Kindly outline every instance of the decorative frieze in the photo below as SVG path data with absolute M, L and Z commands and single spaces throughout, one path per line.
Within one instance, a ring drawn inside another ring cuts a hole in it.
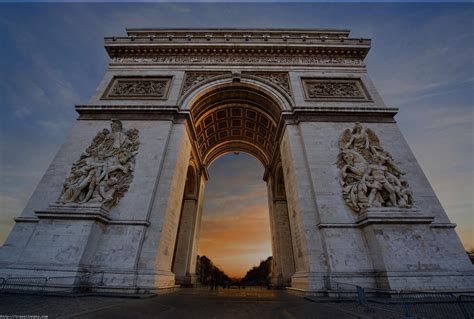
M 123 130 L 121 121 L 117 120 L 113 120 L 111 124 L 111 131 L 104 129 L 97 134 L 91 144 L 76 162 L 72 166 L 69 176 L 65 179 L 62 192 L 55 205 L 66 205 L 70 204 L 83 206 L 97 205 L 95 206 L 103 207 L 108 210 L 115 206 L 128 190 L 129 186 L 133 179 L 133 173 L 135 165 L 135 157 L 138 153 L 139 140 L 137 129 Z
M 110 84 L 103 97 L 105 99 L 127 99 L 131 98 L 136 99 L 166 99 L 171 81 L 171 77 L 115 77 Z
M 288 96 L 292 96 L 292 94 L 290 84 L 289 77 L 287 72 L 245 72 L 245 74 L 251 75 L 265 80 L 271 82 L 283 90 Z
M 181 96 L 184 95 L 189 92 L 192 88 L 197 86 L 201 83 L 212 78 L 223 75 L 228 74 L 230 74 L 230 72 L 197 72 L 191 71 L 193 72 L 186 72 L 181 91 Z
M 360 123 L 356 123 L 351 131 L 348 129 L 344 130 L 339 140 L 339 144 L 340 152 L 338 156 L 337 164 L 340 169 L 340 182 L 343 188 L 343 197 L 349 207 L 356 212 L 372 207 L 385 207 L 408 208 L 413 207 L 413 194 L 407 182 L 400 177 L 406 174 L 400 170 L 394 162 L 391 154 L 382 147 L 377 136 L 370 128 L 364 129 Z
M 130 54 L 128 55 L 112 57 L 112 63 L 155 64 L 242 64 L 273 65 L 277 64 L 282 65 L 328 65 L 332 64 L 336 65 L 363 66 L 363 59 L 358 57 L 335 57 L 313 56 L 295 56 L 273 55 L 269 56 L 261 55 L 240 55 L 236 54 L 222 55 L 162 55 L 154 56 L 134 55 Z
M 326 101 L 330 100 L 337 101 L 369 101 L 370 99 L 368 94 L 360 79 L 342 79 L 320 78 L 302 78 L 306 100 L 321 100 Z

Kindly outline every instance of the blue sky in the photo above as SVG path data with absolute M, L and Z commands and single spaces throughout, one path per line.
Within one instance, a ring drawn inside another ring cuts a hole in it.
M 473 152 L 474 17 L 473 3 L 456 4 L 412 3 L 408 4 L 302 3 L 250 3 L 230 4 L 208 3 L 118 4 L 2 4 L 0 6 L 0 77 L 0 220 L 0 244 L 4 240 L 12 224 L 13 217 L 18 216 L 76 119 L 73 105 L 87 102 L 104 75 L 108 61 L 103 45 L 103 36 L 125 35 L 125 28 L 144 27 L 218 27 L 239 28 L 244 27 L 267 28 L 337 28 L 352 29 L 351 36 L 373 39 L 372 49 L 366 60 L 370 75 L 388 106 L 401 108 L 396 118 L 403 133 L 452 221 L 458 224 L 457 230 L 467 248 L 474 248 L 473 185 L 474 181 Z M 225 172 L 212 176 L 217 180 L 229 180 Z M 252 165 L 249 159 L 242 159 L 242 165 Z M 242 196 L 248 196 L 243 189 Z

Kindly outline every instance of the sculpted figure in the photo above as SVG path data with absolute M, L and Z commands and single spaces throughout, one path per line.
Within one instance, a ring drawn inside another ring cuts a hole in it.
M 413 194 L 411 190 L 410 189 L 408 182 L 404 181 L 401 181 L 401 187 L 400 194 L 401 192 L 401 197 L 405 206 L 405 207 L 409 208 L 413 207 Z
M 371 207 L 399 207 L 408 208 L 413 206 L 413 195 L 406 181 L 401 180 L 400 176 L 405 174 L 394 164 L 393 159 L 390 153 L 384 150 L 377 136 L 370 128 L 364 129 L 360 123 L 355 123 L 352 130 L 347 129 L 343 131 L 339 140 L 339 145 L 340 151 L 338 157 L 337 164 L 340 169 L 340 182 L 343 188 L 342 192 L 344 200 L 351 209 L 357 212 L 364 208 Z
M 395 164 L 390 154 L 383 149 L 380 145 L 372 145 L 370 148 L 371 152 L 373 153 L 374 157 L 379 157 L 383 162 L 386 165 L 398 176 L 401 175 L 405 175 L 405 173 L 400 170 Z
M 113 120 L 111 124 L 111 131 L 105 129 L 98 133 L 87 150 L 82 154 L 80 159 L 73 164 L 70 175 L 65 181 L 63 185 L 63 190 L 57 201 L 60 205 L 69 203 L 82 204 L 90 202 L 97 203 L 102 203 L 105 207 L 109 209 L 117 204 L 119 200 L 127 190 L 133 178 L 133 173 L 137 151 L 139 143 L 138 138 L 138 132 L 135 128 L 123 133 L 123 128 L 122 123 L 118 120 Z
M 372 204 L 378 192 L 385 190 L 388 192 L 390 206 L 397 206 L 395 190 L 387 178 L 387 168 L 383 164 L 383 160 L 378 156 L 375 163 L 370 165 L 369 166 L 362 179 L 365 182 L 370 177 L 371 181 L 369 185 L 370 191 L 367 204 L 369 207 L 373 205 Z
M 350 140 L 346 143 L 345 148 L 347 149 L 353 147 L 357 149 L 368 149 L 369 147 L 369 139 L 368 135 L 363 129 L 362 125 L 359 122 L 355 123 L 355 124 L 351 134 Z

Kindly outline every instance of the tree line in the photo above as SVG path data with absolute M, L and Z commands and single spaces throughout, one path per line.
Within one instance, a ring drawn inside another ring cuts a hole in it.
M 262 260 L 258 266 L 255 266 L 250 269 L 243 278 L 232 278 L 212 262 L 212 260 L 205 256 L 197 256 L 196 274 L 200 283 L 204 285 L 217 286 L 255 286 L 259 285 L 264 286 L 268 286 L 270 282 L 271 272 L 272 256 L 268 257 L 266 260 Z

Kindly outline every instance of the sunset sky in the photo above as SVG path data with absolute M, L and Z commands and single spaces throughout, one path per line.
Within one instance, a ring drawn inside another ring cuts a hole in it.
M 108 60 L 102 41 L 105 36 L 124 36 L 126 28 L 220 28 L 339 28 L 351 30 L 351 37 L 372 38 L 372 48 L 366 60 L 370 76 L 388 106 L 401 109 L 396 118 L 403 133 L 452 222 L 458 224 L 457 231 L 467 249 L 474 249 L 474 170 L 473 166 L 474 148 L 474 7 L 473 3 L 455 4 L 411 3 L 401 4 L 260 3 L 232 4 L 206 3 L 118 4 L 5 4 L 0 0 L 0 77 L 0 245 L 4 242 L 13 224 L 13 217 L 18 216 L 77 118 L 73 105 L 86 103 L 105 74 Z M 217 160 L 210 168 L 211 178 L 208 183 L 200 249 L 231 275 L 240 273 L 268 256 L 270 251 L 267 203 L 265 185 L 262 180 L 263 170 L 259 162 L 246 154 L 230 155 Z
M 207 256 L 230 276 L 238 277 L 245 275 L 246 271 L 271 255 L 271 241 L 266 183 L 262 179 L 264 172 L 262 164 L 255 158 L 245 153 L 239 153 L 239 155 L 229 154 L 222 156 L 211 165 L 209 170 L 210 178 L 206 186 L 205 197 L 198 254 Z

